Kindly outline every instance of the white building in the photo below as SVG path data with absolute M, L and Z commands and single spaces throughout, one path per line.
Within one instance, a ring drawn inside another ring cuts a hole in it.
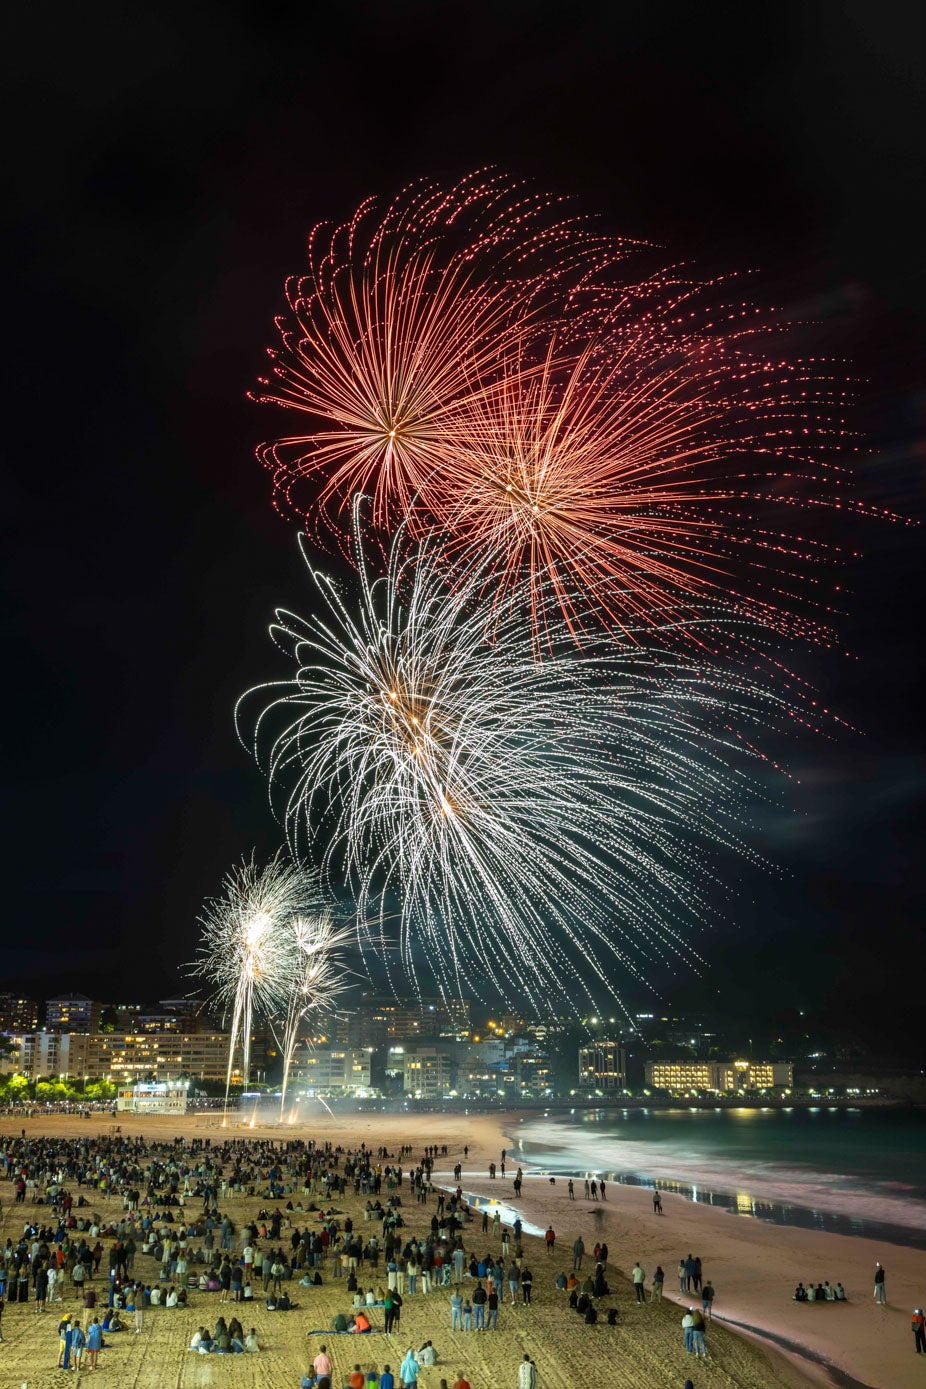
M 339 1047 L 327 1049 L 307 1049 L 298 1051 L 291 1069 L 290 1085 L 303 1088 L 313 1093 L 340 1093 L 353 1094 L 370 1089 L 372 1048 L 358 1048 Z

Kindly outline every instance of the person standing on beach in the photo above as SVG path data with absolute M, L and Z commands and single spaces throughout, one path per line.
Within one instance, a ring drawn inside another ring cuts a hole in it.
M 706 1320 L 712 1320 L 712 1306 L 715 1295 L 715 1291 L 709 1280 L 703 1284 L 701 1291 L 702 1301 L 702 1311 Z
M 874 1280 L 874 1299 L 881 1305 L 886 1305 L 885 1269 L 879 1261 L 876 1265 Z
M 679 1284 L 679 1292 L 686 1292 L 686 1283 L 685 1262 L 683 1259 L 679 1261 L 677 1273 Z
M 522 1301 L 525 1306 L 531 1305 L 531 1297 L 533 1278 L 533 1274 L 528 1267 L 523 1267 L 521 1274 L 521 1283 Z
M 707 1354 L 705 1342 L 705 1322 L 703 1314 L 695 1307 L 691 1310 L 692 1326 L 692 1342 L 694 1354 L 700 1358 L 706 1358 Z
M 577 1270 L 581 1269 L 585 1249 L 584 1242 L 580 1234 L 574 1242 L 573 1249 L 573 1269 Z
M 684 1333 L 686 1353 L 691 1354 L 693 1350 L 693 1331 L 694 1323 L 691 1308 L 683 1318 L 681 1323 Z
M 922 1309 L 918 1308 L 914 1310 L 912 1320 L 912 1329 L 914 1336 L 916 1354 L 926 1353 L 926 1319 Z
M 661 1196 L 658 1190 L 654 1189 L 653 1198 L 653 1209 L 655 1215 L 663 1215 Z
M 915 1350 L 917 1354 L 926 1353 L 926 1318 L 922 1308 L 915 1308 L 912 1315 L 911 1327 L 914 1336 Z
M 663 1299 L 664 1273 L 662 1266 L 658 1264 L 653 1277 L 652 1290 L 652 1300 L 657 1301 Z
M 555 1248 L 555 1233 L 551 1224 L 547 1229 L 545 1234 L 546 1250 L 548 1256 L 553 1257 Z
M 525 1354 L 518 1371 L 518 1380 L 517 1389 L 538 1389 L 538 1377 L 535 1363 L 531 1359 L 529 1355 Z
M 568 1184 L 568 1195 L 570 1200 L 575 1200 L 574 1191 L 574 1181 L 571 1179 L 569 1179 Z
M 638 1260 L 633 1267 L 632 1272 L 632 1280 L 634 1287 L 637 1302 L 645 1303 L 645 1272 L 642 1268 Z

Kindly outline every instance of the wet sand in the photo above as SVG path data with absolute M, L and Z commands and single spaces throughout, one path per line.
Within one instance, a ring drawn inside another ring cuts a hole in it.
M 569 1201 L 564 1180 L 554 1186 L 527 1166 L 521 1200 L 514 1203 L 511 1182 L 517 1163 L 509 1158 L 507 1181 L 488 1179 L 487 1166 L 517 1134 L 518 1117 L 455 1114 L 367 1114 L 330 1116 L 322 1112 L 308 1128 L 234 1127 L 224 1132 L 211 1116 L 139 1119 L 120 1115 L 123 1132 L 161 1142 L 175 1137 L 310 1137 L 347 1147 L 411 1144 L 416 1156 L 426 1144 L 448 1144 L 449 1158 L 438 1161 L 433 1180 L 453 1186 L 452 1165 L 462 1161 L 464 1190 L 517 1206 L 524 1220 L 541 1229 L 552 1222 L 563 1257 L 547 1258 L 542 1239 L 525 1238 L 525 1250 L 535 1275 L 533 1308 L 501 1306 L 498 1332 L 451 1332 L 447 1290 L 406 1298 L 398 1336 L 328 1337 L 339 1389 L 357 1360 L 380 1371 L 388 1361 L 395 1372 L 406 1350 L 433 1339 L 440 1363 L 420 1376 L 421 1389 L 434 1389 L 463 1370 L 474 1389 L 516 1385 L 518 1364 L 526 1352 L 536 1360 L 543 1389 L 602 1383 L 617 1389 L 681 1389 L 689 1375 L 698 1389 L 793 1389 L 824 1383 L 902 1389 L 919 1382 L 923 1359 L 914 1357 L 908 1312 L 924 1298 L 916 1290 L 926 1262 L 918 1252 L 820 1232 L 765 1225 L 664 1194 L 664 1216 L 655 1218 L 647 1190 L 609 1185 L 607 1202 Z M 292 1290 L 300 1310 L 280 1315 L 255 1304 L 251 1318 L 266 1352 L 258 1356 L 201 1357 L 185 1350 L 196 1327 L 220 1316 L 217 1294 L 192 1294 L 189 1310 L 151 1309 L 143 1334 L 121 1333 L 101 1355 L 98 1374 L 127 1389 L 148 1389 L 222 1384 L 298 1389 L 301 1375 L 324 1337 L 305 1338 L 307 1329 L 328 1327 L 335 1313 L 350 1306 L 342 1283 L 326 1274 L 323 1288 Z M 37 1316 L 32 1303 L 7 1306 L 0 1349 L 0 1388 L 64 1383 L 69 1376 L 55 1369 L 59 1308 Z M 598 1238 L 608 1241 L 611 1296 L 602 1302 L 619 1308 L 619 1327 L 586 1327 L 552 1285 L 556 1272 L 571 1265 L 571 1244 L 579 1232 L 590 1250 Z M 717 1291 L 716 1320 L 707 1337 L 711 1360 L 696 1362 L 685 1353 L 680 1321 L 689 1300 L 673 1290 L 678 1259 L 690 1251 L 700 1256 Z M 797 1280 L 842 1279 L 852 1301 L 847 1305 L 798 1306 L 789 1299 Z M 108 1134 L 109 1120 L 52 1116 L 26 1122 L 27 1130 L 53 1135 Z M 628 1275 L 638 1257 L 650 1278 L 658 1261 L 666 1271 L 666 1302 L 638 1306 Z M 873 1305 L 870 1274 L 878 1257 L 888 1269 L 888 1308 Z M 3 1237 L 19 1235 L 24 1214 L 11 1204 L 12 1187 L 3 1184 Z M 435 1207 L 406 1203 L 402 1211 L 411 1232 L 423 1232 Z M 237 1226 L 268 1202 L 234 1197 L 225 1204 Z M 468 1248 L 479 1250 L 487 1240 L 476 1225 L 464 1232 Z M 96 1202 L 102 1215 L 121 1215 L 121 1198 Z M 338 1207 L 356 1217 L 364 1201 L 347 1196 Z M 157 1273 L 152 1262 L 139 1258 L 135 1272 L 146 1280 Z M 0 1134 L 19 1133 L 20 1123 L 6 1121 Z M 754 1328 L 760 1342 L 731 1327 Z M 835 1378 L 820 1361 L 842 1372 Z

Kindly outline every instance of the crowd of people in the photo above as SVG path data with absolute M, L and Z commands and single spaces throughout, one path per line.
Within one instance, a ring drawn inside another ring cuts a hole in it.
M 317 1287 L 337 1288 L 342 1305 L 330 1322 L 308 1336 L 401 1334 L 403 1306 L 427 1297 L 439 1327 L 441 1300 L 450 1332 L 494 1333 L 507 1328 L 508 1309 L 531 1309 L 534 1278 L 520 1217 L 502 1225 L 499 1209 L 473 1209 L 460 1186 L 448 1190 L 432 1182 L 434 1163 L 448 1151 L 433 1145 L 415 1161 L 406 1148 L 393 1157 L 385 1148 L 347 1150 L 315 1142 L 228 1138 L 147 1142 L 118 1134 L 69 1140 L 26 1136 L 0 1140 L 0 1177 L 9 1180 L 22 1223 L 5 1240 L 0 1261 L 0 1316 L 5 1302 L 33 1303 L 36 1315 L 73 1298 L 77 1313 L 59 1314 L 59 1365 L 94 1370 L 110 1335 L 129 1330 L 142 1335 L 149 1309 L 190 1310 L 214 1298 L 218 1317 L 202 1316 L 187 1344 L 199 1355 L 259 1353 L 263 1346 L 242 1305 L 261 1303 L 269 1312 L 295 1311 L 294 1290 L 305 1289 L 309 1307 Z M 544 1278 L 586 1325 L 617 1327 L 619 1311 L 605 1241 L 586 1242 L 580 1232 L 571 1244 L 571 1264 Z M 715 1293 L 699 1258 L 689 1253 L 677 1262 L 685 1350 L 704 1358 Z M 396 1369 L 356 1363 L 347 1388 L 376 1385 L 378 1389 L 409 1389 L 439 1358 L 430 1337 L 416 1350 L 410 1346 Z M 665 1273 L 659 1264 L 650 1278 L 640 1259 L 626 1270 L 634 1299 L 643 1306 L 662 1301 Z M 302 1378 L 315 1389 L 333 1389 L 325 1340 Z M 798 1285 L 795 1301 L 846 1300 L 842 1284 Z M 518 1389 L 536 1389 L 537 1367 L 527 1355 L 519 1373 Z M 550 1225 L 544 1243 L 549 1257 L 557 1258 L 556 1235 Z M 595 1196 L 607 1200 L 605 1183 L 597 1182 Z M 884 1291 L 884 1274 L 879 1264 L 875 1287 Z M 460 1369 L 454 1389 L 467 1383 Z

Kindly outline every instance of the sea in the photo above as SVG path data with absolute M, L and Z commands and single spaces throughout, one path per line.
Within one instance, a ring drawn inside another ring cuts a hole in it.
M 926 1249 L 926 1111 L 823 1107 L 784 1109 L 592 1109 L 532 1116 L 512 1125 L 506 1135 L 511 1143 L 508 1164 L 519 1161 L 556 1178 L 596 1176 L 611 1182 L 657 1188 L 728 1211 L 734 1217 L 824 1230 Z

